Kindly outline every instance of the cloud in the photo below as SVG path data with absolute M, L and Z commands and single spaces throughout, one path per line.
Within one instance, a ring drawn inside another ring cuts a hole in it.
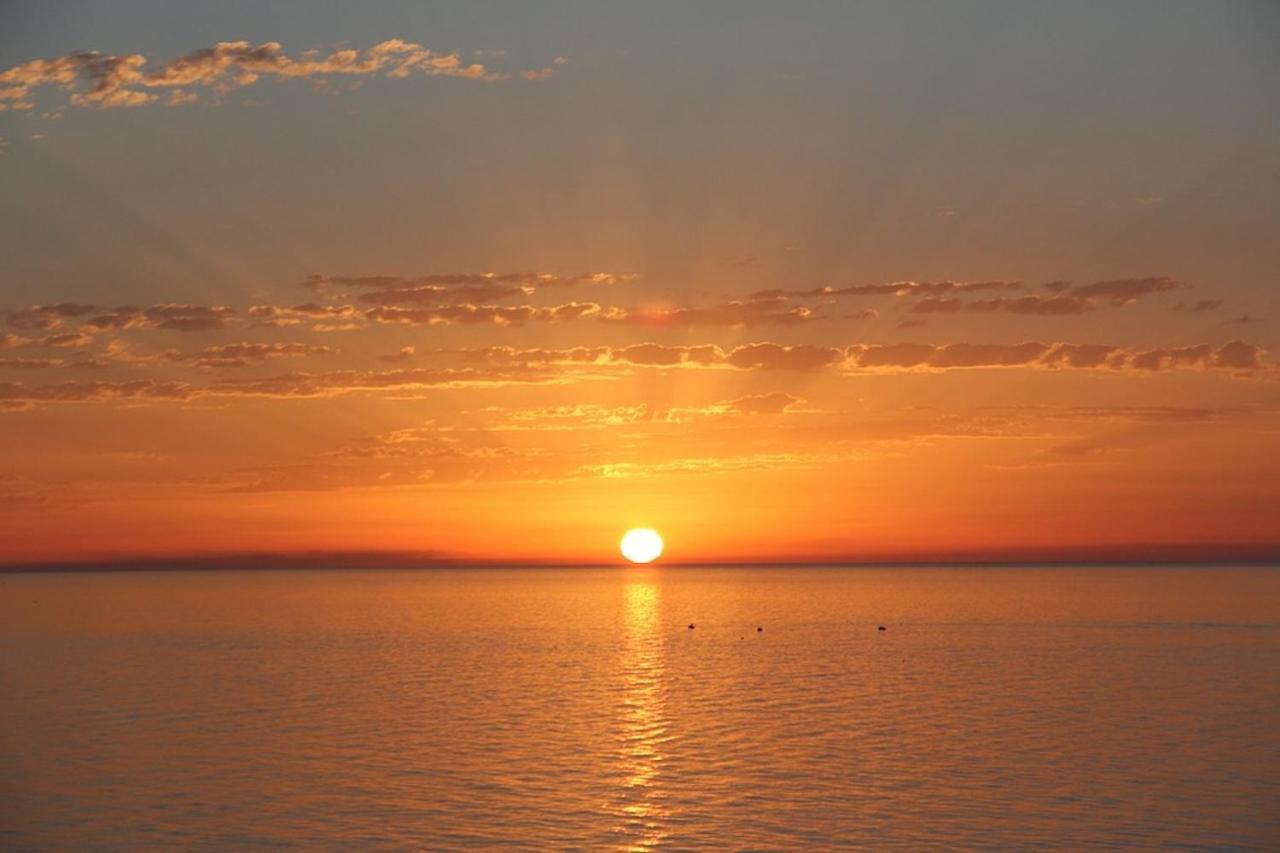
M 589 319 L 603 324 L 661 328 L 748 328 L 801 325 L 834 317 L 794 304 L 782 290 L 760 291 L 744 299 L 703 306 L 678 305 L 625 308 L 592 301 L 571 301 L 553 305 L 495 304 L 491 301 L 531 295 L 547 290 L 615 284 L 635 278 L 628 274 L 598 272 L 571 276 L 542 273 L 476 273 L 438 274 L 411 279 L 383 276 L 349 277 L 309 277 L 303 284 L 317 292 L 337 288 L 356 291 L 354 300 L 372 305 L 313 303 L 290 305 L 252 304 L 242 316 L 233 307 L 166 303 L 148 307 L 122 306 L 113 308 L 77 303 L 37 305 L 0 314 L 9 327 L 22 331 L 53 330 L 78 319 L 80 335 L 103 331 L 146 328 L 197 332 L 227 328 L 241 316 L 253 327 L 286 327 L 308 324 L 313 332 L 353 330 L 369 323 L 427 326 L 463 325 L 517 327 L 535 323 L 565 323 Z M 1095 309 L 1096 301 L 1073 290 L 1052 296 L 1029 295 L 989 297 L 971 300 L 935 295 L 923 296 L 911 306 L 912 313 L 998 312 L 1049 316 L 1081 314 Z M 957 292 L 1022 287 L 1017 282 L 995 282 L 926 284 L 909 282 L 875 287 L 914 295 L 922 290 Z M 1127 294 L 1164 287 L 1168 279 L 1146 279 L 1088 285 L 1121 300 Z M 872 319 L 879 315 L 873 308 L 842 316 L 846 319 Z
M 380 361 L 391 363 L 400 363 L 412 360 L 416 354 L 416 346 L 408 345 L 400 348 L 397 352 L 389 354 L 383 354 L 375 357 Z
M 13 369 L 40 369 L 64 366 L 64 363 L 58 359 L 16 357 L 18 358 L 0 358 L 0 368 Z
M 1264 368 L 1262 347 L 1236 340 L 1218 347 L 1206 344 L 1187 347 L 1135 351 L 1112 345 L 1026 342 L 1015 344 L 977 344 L 961 342 L 937 345 L 911 343 L 889 344 L 857 344 L 842 348 L 757 342 L 726 349 L 713 345 L 668 345 L 650 342 L 622 347 L 583 347 L 561 350 L 496 347 L 461 351 L 465 357 L 497 364 L 577 364 L 612 365 L 623 364 L 653 367 L 727 367 L 745 370 L 785 370 L 810 371 L 834 368 L 850 370 L 941 370 L 967 368 L 1017 367 L 1154 371 L 1183 368 L 1216 368 L 1246 371 Z
M 746 395 L 727 402 L 723 404 L 728 410 L 736 413 L 748 415 L 773 414 L 781 414 L 803 403 L 802 399 L 783 392 L 775 392 L 767 394 Z
M 112 400 L 152 400 L 183 401 L 193 399 L 197 394 L 188 384 L 142 379 L 125 382 L 81 382 L 71 381 L 54 384 L 33 386 L 14 382 L 0 382 L 0 408 L 27 408 L 38 403 L 57 403 L 88 402 Z
M 405 308 L 393 306 L 379 306 L 365 312 L 364 316 L 379 323 L 398 323 L 417 326 L 454 325 L 472 325 L 519 326 L 532 322 L 566 322 L 588 317 L 602 316 L 602 308 L 598 303 L 584 302 L 571 302 L 560 305 L 544 307 L 531 305 L 507 306 L 460 304 L 431 308 Z
M 441 273 L 415 277 L 381 276 L 307 276 L 302 285 L 313 290 L 353 289 L 367 291 L 359 294 L 358 301 L 379 305 L 446 305 L 466 303 L 472 304 L 522 295 L 531 296 L 541 290 L 570 288 L 588 285 L 612 285 L 636 279 L 637 275 L 603 272 L 566 276 L 548 273 Z
M 312 331 L 323 332 L 344 331 L 358 328 L 364 321 L 365 315 L 363 310 L 350 305 L 324 305 L 309 303 L 288 307 L 265 305 L 252 305 L 246 313 L 253 326 L 275 328 L 296 326 L 306 322 L 312 323 Z
M 1169 406 L 1140 406 L 1102 407 L 1072 406 L 1033 411 L 1038 415 L 1047 419 L 1091 422 L 1110 421 L 1146 423 L 1180 423 L 1219 420 L 1229 412 L 1225 409 Z
M 568 58 L 561 56 L 557 56 L 550 65 L 544 67 L 539 69 L 530 69 L 519 72 L 519 76 L 527 80 L 534 81 L 540 81 L 548 79 L 560 70 L 560 68 L 569 62 Z
M 704 347 L 670 346 L 654 343 L 641 343 L 617 349 L 607 349 L 609 361 L 651 366 L 669 366 L 689 363 L 707 365 L 719 362 L 723 357 L 719 347 Z
M 997 291 L 1018 291 L 1024 289 L 1024 283 L 1017 281 L 956 282 L 952 281 L 932 282 L 899 281 L 884 284 L 862 285 L 835 288 L 828 286 L 812 289 L 785 292 L 781 291 L 762 291 L 761 294 L 783 294 L 806 298 L 852 296 L 881 296 L 890 295 L 904 297 L 938 296 Z
M 96 330 L 142 328 L 151 328 L 176 331 L 195 332 L 226 328 L 230 320 L 236 313 L 235 309 L 225 306 L 204 306 L 171 303 L 156 305 L 144 309 L 129 306 L 112 309 L 86 320 L 82 327 Z
M 65 333 L 50 335 L 31 341 L 30 345 L 35 347 L 56 348 L 84 347 L 92 344 L 93 339 L 89 334 L 78 332 Z
M 707 457 L 685 457 L 658 462 L 619 462 L 584 465 L 576 471 L 579 476 L 614 478 L 644 477 L 677 474 L 702 474 L 765 468 L 773 471 L 787 469 L 814 469 L 841 462 L 861 458 L 860 454 L 851 453 L 837 454 L 826 452 L 780 452 Z
M 1188 347 L 1151 350 L 1135 355 L 1131 361 L 1132 365 L 1141 369 L 1161 370 L 1179 367 L 1210 367 L 1243 370 L 1254 370 L 1262 367 L 1262 348 L 1235 339 L 1216 349 L 1204 344 Z
M 1146 296 L 1185 288 L 1187 285 L 1165 277 L 1149 277 L 1145 278 L 1122 279 L 1101 281 L 1072 288 L 1071 293 L 1078 297 L 1109 300 L 1115 305 L 1124 305 Z
M 1109 367 L 1118 369 L 1124 366 L 1129 354 L 1119 347 L 1107 345 L 1088 345 L 1060 343 L 1050 348 L 1040 360 L 1045 366 L 1090 369 Z
M 732 455 L 665 455 L 656 459 L 597 462 L 605 448 L 578 447 L 566 453 L 489 443 L 467 444 L 430 426 L 396 431 L 359 440 L 311 461 L 234 472 L 228 492 L 301 491 L 363 488 L 414 487 L 444 483 L 496 481 L 557 482 L 576 478 L 652 476 L 743 470 L 753 468 L 811 468 L 864 457 L 862 453 L 846 450 L 831 451 L 740 453 Z M 567 417 L 593 416 L 589 406 L 582 411 L 566 411 Z M 619 425 L 635 423 L 624 416 Z
M 45 385 L 31 385 L 15 382 L 0 382 L 0 409 L 20 409 L 41 403 L 67 403 L 117 401 L 189 401 L 212 398 L 257 397 L 293 398 L 335 397 L 357 392 L 403 392 L 427 388 L 496 386 L 517 383 L 543 383 L 559 381 L 553 371 L 522 365 L 510 365 L 500 368 L 452 368 L 375 371 L 343 370 L 315 373 L 296 372 L 256 379 L 221 380 L 201 387 L 188 383 L 144 379 L 120 382 L 67 382 Z
M 376 371 L 342 370 L 319 373 L 289 373 L 261 379 L 222 380 L 205 387 L 200 393 L 207 396 L 230 396 L 295 398 L 340 396 L 355 392 L 385 391 L 398 392 L 437 387 L 475 387 L 505 385 L 515 383 L 541 383 L 557 381 L 558 377 L 553 372 L 526 365 L 512 365 L 501 368 L 428 368 Z
M 937 346 L 924 344 L 856 345 L 848 348 L 849 365 L 860 368 L 933 369 L 988 367 L 1025 367 L 1129 370 L 1149 372 L 1189 368 L 1249 371 L 1262 368 L 1264 351 L 1258 346 L 1235 340 L 1216 348 L 1208 344 L 1185 347 L 1133 351 L 1106 345 L 1048 344 L 1033 342 L 1012 345 L 955 343 Z
M 517 274 L 509 276 L 440 276 L 430 283 L 393 286 L 399 279 L 385 277 L 308 279 L 308 285 L 318 289 L 333 285 L 370 289 L 356 300 L 375 303 L 373 307 L 309 304 L 294 306 L 254 305 L 246 313 L 256 326 L 288 326 L 319 318 L 340 321 L 334 328 L 348 328 L 363 321 L 417 326 L 484 325 L 516 327 L 532 323 L 559 323 L 590 319 L 610 324 L 657 327 L 746 327 L 766 325 L 791 325 L 821 319 L 807 308 L 791 306 L 785 297 L 755 298 L 704 307 L 662 307 L 631 310 L 590 301 L 573 301 L 555 305 L 505 305 L 464 301 L 469 298 L 496 299 L 588 283 L 605 284 L 627 280 L 631 277 L 599 272 L 585 276 L 563 278 Z M 865 312 L 862 317 L 874 317 L 876 312 Z
M 107 362 L 82 354 L 74 358 L 21 357 L 11 358 L 0 358 L 0 368 L 28 370 L 32 369 L 81 368 L 100 368 L 108 366 Z
M 483 421 L 485 430 L 505 432 L 520 431 L 553 431 L 598 429 L 614 426 L 653 422 L 658 411 L 645 404 L 609 406 L 585 403 L 520 410 L 492 409 L 471 413 L 475 417 Z
M 357 392 L 403 393 L 426 388 L 495 386 L 519 383 L 559 383 L 606 377 L 615 367 L 731 369 L 753 371 L 843 372 L 924 371 L 982 368 L 1084 369 L 1146 373 L 1187 369 L 1231 371 L 1240 375 L 1267 368 L 1262 347 L 1237 340 L 1216 347 L 1210 344 L 1141 350 L 1099 345 L 1027 342 L 1018 344 L 857 344 L 844 348 L 759 342 L 726 349 L 711 344 L 676 346 L 648 343 L 619 347 L 580 347 L 558 350 L 502 347 L 434 352 L 437 357 L 460 359 L 463 366 L 289 373 L 254 379 L 225 379 L 201 386 L 154 380 L 122 382 L 72 382 L 35 386 L 12 382 L 0 383 L 0 408 L 25 408 L 37 403 L 118 400 L 190 400 L 214 397 L 331 397 Z M 215 367 L 302 353 L 296 344 L 268 345 L 238 344 L 186 356 L 167 353 L 160 357 Z M 18 368 L 90 367 L 103 365 L 91 359 L 81 362 L 47 359 L 13 360 L 7 366 Z M 782 400 L 741 398 L 737 408 L 744 412 L 753 404 L 759 410 Z M 306 354 L 329 352 L 325 347 L 306 347 Z
M 198 98 L 197 90 L 211 91 L 220 96 L 267 78 L 281 80 L 304 79 L 323 84 L 332 78 L 442 76 L 493 82 L 514 76 L 491 69 L 478 62 L 466 62 L 456 52 L 440 53 L 401 39 L 390 39 L 363 50 L 337 49 L 326 54 L 313 49 L 291 58 L 278 42 L 265 42 L 256 46 L 247 41 L 218 42 L 157 66 L 150 66 L 148 58 L 140 54 L 116 56 L 81 50 L 58 57 L 37 59 L 0 71 L 0 109 L 32 109 L 34 91 L 47 88 L 69 93 L 70 105 L 101 108 L 137 107 L 158 101 L 163 93 L 169 105 L 188 103 Z M 527 80 L 544 80 L 565 62 L 560 58 L 551 66 L 515 75 Z
M 300 342 L 278 343 L 253 343 L 245 342 L 208 347 L 198 352 L 186 353 L 170 350 L 161 355 L 165 360 L 191 364 L 203 368 L 218 368 L 241 367 L 271 359 L 286 357 L 301 357 L 311 355 L 323 355 L 335 352 L 332 348 L 322 345 L 310 345 Z
M 1195 301 L 1190 303 L 1180 302 L 1173 306 L 1173 310 L 1179 311 L 1202 312 L 1215 310 L 1224 304 L 1223 300 L 1204 299 Z
M 1029 342 L 1015 345 L 952 343 L 937 348 L 929 361 L 929 366 L 937 368 L 951 368 L 1005 366 L 1018 366 L 1033 363 L 1045 354 L 1049 348 L 1042 344 Z
M 843 352 L 837 348 L 802 345 L 789 346 L 769 342 L 748 344 L 726 350 L 711 344 L 689 345 L 669 345 L 652 342 L 646 342 L 622 347 L 579 347 L 567 349 L 492 347 L 458 351 L 463 358 L 493 364 L 520 364 L 586 366 L 630 365 L 648 367 L 735 367 L 741 369 L 813 370 L 836 365 L 843 359 Z
M 970 300 L 961 298 L 984 292 L 1013 292 L 1026 290 L 1021 281 L 944 282 L 920 282 L 906 281 L 838 288 L 828 287 L 794 291 L 773 290 L 757 292 L 756 296 L 787 296 L 805 298 L 856 296 L 892 296 L 917 299 L 910 310 L 914 313 L 1003 312 L 1025 315 L 1052 316 L 1078 315 L 1095 310 L 1100 300 L 1116 307 L 1127 305 L 1145 296 L 1186 288 L 1185 284 L 1163 277 L 1108 280 L 1077 286 L 1065 281 L 1049 281 L 1042 286 L 1053 294 L 1047 297 L 1032 295 L 1007 296 L 1002 295 Z M 1213 300 L 1203 300 L 1196 305 L 1213 304 Z
M 612 351 L 610 347 L 579 347 L 564 349 L 529 348 L 523 349 L 505 346 L 495 346 L 455 351 L 466 361 L 493 364 L 536 364 L 540 365 L 561 364 L 585 364 L 606 363 Z
M 754 343 L 734 348 L 725 355 L 725 363 L 741 369 L 786 370 L 816 370 L 837 365 L 843 360 L 843 354 L 838 348 L 807 345 L 784 346 L 774 343 Z
M 78 335 L 93 331 L 142 327 L 183 331 L 201 331 L 224 328 L 236 313 L 235 309 L 225 306 L 202 306 L 172 303 L 154 305 L 147 308 L 128 306 L 109 308 L 90 304 L 60 303 L 51 305 L 34 305 L 0 314 L 10 327 L 25 330 L 49 330 L 61 327 L 66 321 L 83 318 Z M 73 346 L 80 345 L 77 335 L 47 337 L 37 345 L 52 346 Z
M 602 315 L 601 319 L 609 322 L 643 326 L 666 327 L 705 326 L 730 327 L 747 327 L 765 325 L 795 325 L 819 319 L 810 309 L 791 305 L 787 297 L 757 294 L 744 301 L 732 301 L 709 307 L 657 307 L 631 311 L 618 310 Z
M 1116 307 L 1127 305 L 1145 296 L 1182 288 L 1187 286 L 1167 278 L 1145 278 L 1103 281 L 1081 286 L 1073 286 L 1067 282 L 1053 281 L 1044 286 L 1056 295 L 1047 297 L 1031 295 L 1015 297 L 996 297 L 967 301 L 954 297 L 926 296 L 911 307 L 912 313 L 1003 312 L 1023 315 L 1054 316 L 1080 315 L 1097 309 L 1099 299 Z M 1201 300 L 1190 305 L 1187 310 L 1199 311 L 1210 310 L 1221 305 L 1221 300 Z M 1182 310 L 1186 303 L 1179 303 L 1174 309 Z
M 702 420 L 727 420 L 781 415 L 797 411 L 804 400 L 783 392 L 749 394 L 736 398 L 693 407 L 660 407 L 645 403 L 630 405 L 602 405 L 586 403 L 515 410 L 493 408 L 469 412 L 468 423 L 478 430 L 486 432 L 593 430 L 622 425 L 676 425 Z M 446 430 L 434 425 L 430 430 L 397 431 L 382 438 L 386 443 L 397 443 L 426 436 L 436 439 Z M 454 427 L 449 432 L 463 431 Z
M 999 298 L 979 300 L 970 303 L 967 307 L 970 311 L 984 312 L 1003 311 L 1015 314 L 1047 316 L 1060 316 L 1086 313 L 1094 307 L 1091 301 L 1074 295 L 1047 298 L 1036 296 L 1028 296 L 1016 298 Z
M 10 327 L 23 330 L 43 330 L 57 328 L 67 319 L 80 317 L 101 310 L 96 305 L 76 303 L 60 303 L 49 305 L 33 305 L 26 308 L 0 313 L 4 320 Z
M 989 312 L 1003 311 L 1016 314 L 1048 316 L 1056 316 L 1082 314 L 1094 309 L 1095 305 L 1091 300 L 1071 295 L 1048 297 L 1030 295 L 1019 297 L 998 297 L 967 302 L 958 298 L 936 297 L 927 297 L 914 304 L 910 310 L 914 313 L 954 313 L 964 310 L 972 312 Z

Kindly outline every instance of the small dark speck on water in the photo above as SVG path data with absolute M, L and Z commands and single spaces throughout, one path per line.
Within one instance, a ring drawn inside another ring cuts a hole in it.
M 695 627 L 694 623 L 690 623 L 688 626 L 689 631 L 690 630 L 693 630 Z
M 757 631 L 758 633 L 763 631 L 763 628 L 761 627 L 757 627 Z
M 881 625 L 876 629 L 879 631 L 887 631 L 886 626 Z

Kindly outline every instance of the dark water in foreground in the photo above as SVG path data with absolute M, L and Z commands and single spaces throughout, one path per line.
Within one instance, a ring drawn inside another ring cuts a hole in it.
M 462 570 L 0 575 L 0 848 L 334 847 L 440 848 L 509 845 L 567 848 L 1029 847 L 1280 847 L 1280 569 L 1211 568 Z

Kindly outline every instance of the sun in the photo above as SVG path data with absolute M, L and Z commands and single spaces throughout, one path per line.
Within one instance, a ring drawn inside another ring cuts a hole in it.
M 664 547 L 663 539 L 657 531 L 647 528 L 635 528 L 627 531 L 621 539 L 620 548 L 622 554 L 625 558 L 633 563 L 643 564 L 652 562 L 662 554 Z

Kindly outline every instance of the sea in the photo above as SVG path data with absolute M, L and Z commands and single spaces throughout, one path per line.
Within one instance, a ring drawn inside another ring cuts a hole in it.
M 1196 566 L 437 568 L 418 570 L 167 571 L 0 574 L 0 847 L 6 850 L 507 849 L 589 850 L 1280 849 L 1280 567 Z

